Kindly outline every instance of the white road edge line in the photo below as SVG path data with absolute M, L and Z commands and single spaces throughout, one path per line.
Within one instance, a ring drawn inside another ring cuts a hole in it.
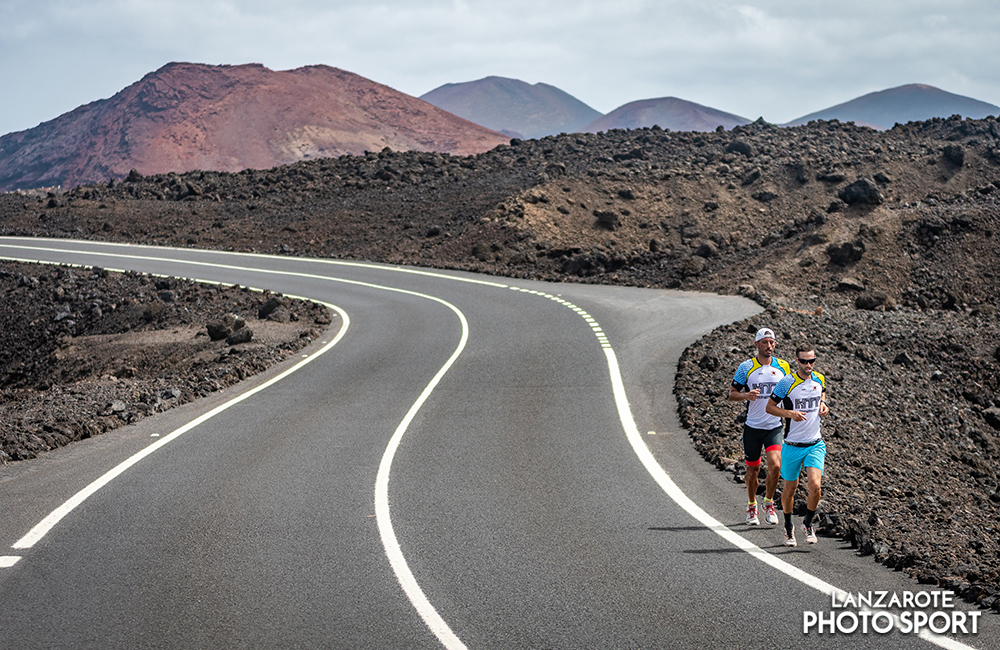
M 174 251 L 188 254 L 195 253 L 208 253 L 213 255 L 285 260 L 330 266 L 338 266 L 360 268 L 425 276 L 448 280 L 501 288 L 508 288 L 507 284 L 497 282 L 444 274 L 440 272 L 408 267 L 320 258 L 295 257 L 291 258 L 268 254 L 204 249 L 197 249 L 82 240 L 0 236 L 0 246 L 8 248 L 64 253 L 82 254 L 144 260 L 169 261 L 223 268 L 245 269 L 240 267 L 191 260 L 86 250 L 71 250 L 63 248 L 46 248 L 36 245 L 4 243 L 13 240 L 43 241 L 61 244 L 71 243 L 123 248 L 136 250 L 140 248 L 161 251 Z M 300 275 L 307 277 L 325 277 L 270 269 L 269 273 Z M 0 257 L 15 261 L 37 261 L 11 257 Z
M 683 493 L 659 464 L 643 441 L 632 416 L 616 356 L 611 347 L 605 347 L 611 381 L 620 419 L 626 435 L 636 454 L 651 476 L 674 502 L 706 527 L 733 545 L 792 578 L 827 595 L 836 594 L 842 599 L 846 592 L 784 561 L 745 539 L 714 518 Z M 918 636 L 941 647 L 956 650 L 965 649 L 972 650 L 972 647 L 950 638 L 934 634 L 925 629 Z
M 428 299 L 445 305 L 457 315 L 462 326 L 462 334 L 458 347 L 425 388 L 395 431 L 383 455 L 376 480 L 375 493 L 376 520 L 387 557 L 401 587 L 427 626 L 448 650 L 466 650 L 466 647 L 429 602 L 407 564 L 391 524 L 388 502 L 388 482 L 392 461 L 403 435 L 414 417 L 433 390 L 464 349 L 468 339 L 468 324 L 464 314 L 453 305 L 437 297 L 397 288 L 350 280 L 293 272 L 254 269 L 186 260 L 167 260 L 184 264 L 252 271 L 273 274 L 315 278 L 396 292 Z M 274 383 L 312 360 L 338 343 L 349 326 L 349 319 L 345 311 L 326 303 L 320 303 L 336 310 L 344 320 L 344 324 L 335 339 L 314 355 L 264 384 L 234 399 L 180 428 L 114 468 L 85 488 L 38 524 L 11 548 L 30 548 L 65 516 L 95 492 L 140 460 L 168 442 L 220 412 Z M 70 253 L 162 261 L 167 258 L 124 255 L 89 251 L 69 251 Z M 49 252 L 68 252 L 63 249 L 43 249 L 37 247 L 31 250 L 45 250 Z M 497 283 L 489 283 L 472 280 L 476 283 L 507 288 Z M 452 280 L 457 279 L 443 274 L 425 273 Z M 0 257 L 22 261 L 18 258 Z
M 632 415 L 616 355 L 598 322 L 587 312 L 555 295 L 538 293 L 543 297 L 568 307 L 579 315 L 590 325 L 605 352 L 616 405 L 623 428 L 634 451 L 648 472 L 674 502 L 710 530 L 738 548 L 794 579 L 827 595 L 835 594 L 843 599 L 846 592 L 784 561 L 742 537 L 714 518 L 692 500 L 677 486 L 655 458 L 644 442 Z M 917 636 L 948 650 L 975 650 L 973 647 L 924 629 Z M 894 614 L 895 626 L 899 627 L 899 617 Z M 514 290 L 525 291 L 515 286 L 510 286 Z
M 46 535 L 58 522 L 92 495 L 126 470 L 168 443 L 211 418 L 276 383 L 314 360 L 336 345 L 343 337 L 349 326 L 349 317 L 342 309 L 327 303 L 320 303 L 337 312 L 343 320 L 340 330 L 333 340 L 314 354 L 260 385 L 241 394 L 184 425 L 135 454 L 107 472 L 80 491 L 47 516 L 11 547 L 15 549 L 25 549 L 30 548 Z
M 382 457 L 376 479 L 375 492 L 376 519 L 384 548 L 390 563 L 402 588 L 426 624 L 444 646 L 450 650 L 465 650 L 466 646 L 454 633 L 426 597 L 408 566 L 391 524 L 388 497 L 388 486 L 392 461 L 402 438 L 412 420 L 437 385 L 465 348 L 469 333 L 468 323 L 463 313 L 453 305 L 441 299 L 428 295 L 418 294 L 447 306 L 458 316 L 462 326 L 462 335 L 459 344 L 451 356 L 432 379 L 412 406 L 394 433 Z

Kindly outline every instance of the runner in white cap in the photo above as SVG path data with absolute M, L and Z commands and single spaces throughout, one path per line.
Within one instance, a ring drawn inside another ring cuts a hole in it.
M 765 481 L 764 513 L 766 522 L 773 525 L 779 522 L 773 499 L 779 476 L 783 429 L 781 419 L 767 413 L 766 406 L 772 390 L 784 376 L 792 373 L 788 362 L 772 356 L 776 345 L 774 333 L 770 328 L 762 328 L 757 331 L 754 344 L 758 354 L 740 364 L 734 376 L 728 399 L 732 401 L 747 401 L 747 412 L 742 437 L 747 469 L 745 478 L 748 497 L 746 520 L 747 525 L 759 525 L 757 498 L 759 467 L 761 462 L 762 448 L 767 457 L 767 471 Z

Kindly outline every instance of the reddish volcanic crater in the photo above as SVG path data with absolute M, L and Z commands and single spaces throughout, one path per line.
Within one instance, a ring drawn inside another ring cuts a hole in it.
M 249 168 L 264 169 L 305 160 L 389 149 L 425 151 L 467 155 L 486 151 L 510 138 L 455 116 L 423 101 L 341 69 L 319 65 L 275 72 L 259 64 L 220 66 L 171 62 L 110 98 L 87 104 L 37 127 L 0 137 L 0 190 L 61 185 L 66 187 L 126 177 L 132 168 L 143 174 L 204 170 L 237 171 Z

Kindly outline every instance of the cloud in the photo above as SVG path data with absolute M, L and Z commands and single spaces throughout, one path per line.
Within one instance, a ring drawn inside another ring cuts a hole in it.
M 918 81 L 994 103 L 1000 103 L 1000 81 L 991 68 L 1000 53 L 1000 6 L 990 0 L 921 0 L 899 1 L 843 0 L 835 4 L 765 0 L 734 2 L 695 0 L 620 0 L 616 2 L 553 0 L 461 0 L 348 2 L 245 0 L 7 0 L 0 9 L 0 75 L 12 100 L 0 104 L 0 133 L 31 127 L 85 103 L 111 95 L 170 61 L 236 64 L 254 62 L 279 70 L 319 63 L 336 66 L 417 96 L 443 84 L 496 75 L 555 85 L 604 113 L 636 99 L 676 96 L 755 119 L 760 116 L 778 123 L 874 91 Z

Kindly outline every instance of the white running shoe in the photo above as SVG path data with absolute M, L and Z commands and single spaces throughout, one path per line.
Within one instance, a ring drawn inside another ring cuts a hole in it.
M 784 546 L 795 547 L 797 543 L 795 538 L 794 529 L 786 529 L 785 532 L 785 537 Z
M 755 504 L 753 505 L 748 505 L 746 513 L 746 521 L 747 525 L 751 525 L 756 526 L 760 524 L 758 516 L 758 512 L 757 505 Z
M 816 544 L 818 540 L 813 528 L 802 523 L 803 534 L 804 532 L 805 541 L 810 544 Z
M 765 521 L 769 524 L 774 525 L 778 524 L 779 520 L 776 511 L 774 507 L 773 501 L 764 501 Z

